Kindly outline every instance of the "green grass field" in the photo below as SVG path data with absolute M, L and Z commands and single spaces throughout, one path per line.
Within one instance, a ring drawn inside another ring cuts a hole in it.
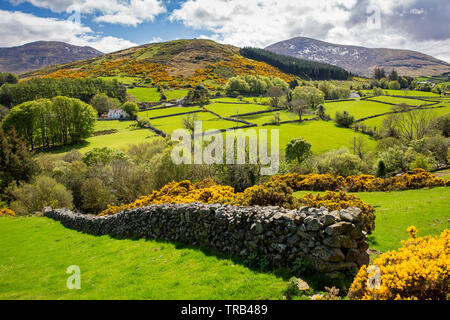
M 450 112 L 450 103 L 442 103 L 438 105 L 442 105 L 446 107 L 442 108 L 437 108 L 427 109 L 427 112 L 432 112 L 434 117 L 442 116 L 443 115 Z M 367 125 L 366 126 L 372 127 L 376 127 L 375 126 L 379 128 L 382 124 L 383 120 L 389 115 L 385 115 L 385 116 L 378 117 L 366 120 L 360 123 Z
M 286 272 L 262 272 L 249 269 L 240 260 L 218 254 L 212 250 L 197 248 L 176 243 L 156 240 L 142 240 L 115 239 L 108 236 L 97 237 L 65 228 L 58 222 L 42 217 L 0 217 L 0 299 L 271 299 L 281 299 L 289 277 Z M 394 192 L 358 193 L 362 199 L 376 207 L 376 230 L 370 237 L 370 247 L 383 252 L 400 248 L 400 241 L 409 238 L 405 228 L 413 224 L 419 229 L 419 236 L 431 234 L 437 235 L 443 230 L 450 227 L 449 222 L 448 204 L 450 200 L 450 187 L 440 188 Z M 73 264 L 81 268 L 81 290 L 67 290 L 66 283 L 68 276 L 65 271 Z M 306 192 L 297 192 L 298 197 Z
M 323 153 L 333 149 L 338 149 L 343 146 L 350 149 L 354 137 L 362 137 L 366 142 L 367 146 L 371 149 L 375 147 L 376 141 L 372 138 L 366 135 L 354 131 L 350 129 L 340 128 L 336 126 L 333 122 L 317 121 L 313 121 L 309 122 L 288 124 L 284 124 L 280 126 L 272 126 L 258 127 L 258 129 L 279 129 L 280 143 L 280 148 L 284 150 L 287 144 L 294 138 L 302 137 L 312 144 L 312 151 L 317 154 Z
M 388 90 L 382 89 L 385 94 L 396 96 L 400 96 L 421 97 L 438 97 L 441 95 L 430 92 L 419 91 L 409 90 Z M 366 94 L 373 94 L 373 90 L 361 90 Z
M 389 105 L 370 101 L 358 100 L 353 101 L 348 101 L 329 103 L 325 103 L 324 106 L 326 110 L 325 112 L 333 118 L 335 118 L 336 113 L 346 111 L 354 116 L 355 120 L 369 116 L 382 113 L 389 112 L 392 106 Z
M 279 144 L 282 151 L 293 138 L 302 137 L 311 143 L 313 152 L 318 154 L 334 149 L 338 149 L 343 146 L 350 149 L 354 137 L 363 137 L 369 149 L 373 149 L 377 142 L 367 135 L 348 129 L 337 127 L 333 121 L 316 121 L 297 123 L 283 124 L 279 126 L 262 126 L 263 124 L 273 122 L 275 112 L 239 117 L 257 125 L 254 129 L 258 131 L 262 129 L 278 129 L 280 138 Z M 147 141 L 155 135 L 152 131 L 144 129 L 137 130 L 129 126 L 135 122 L 131 121 L 97 121 L 96 131 L 119 129 L 118 133 L 87 138 L 84 143 L 53 151 L 53 153 L 63 153 L 76 148 L 83 153 L 97 147 L 109 147 L 117 149 L 126 149 L 129 145 Z M 390 111 L 391 105 L 370 101 L 355 100 L 330 103 L 325 103 L 326 113 L 334 117 L 336 112 L 346 110 L 357 119 Z M 226 118 L 231 115 L 270 110 L 270 107 L 251 103 L 241 105 L 238 98 L 221 98 L 212 100 L 210 104 L 204 107 Z M 209 112 L 201 112 L 196 114 L 197 119 L 203 121 L 203 130 L 225 129 L 244 125 L 239 123 L 221 119 Z M 151 120 L 151 124 L 168 134 L 177 129 L 183 128 L 184 115 Z M 140 112 L 137 116 L 147 118 L 169 115 L 197 110 L 202 110 L 198 107 L 173 107 L 171 108 L 159 109 Z M 370 127 L 380 127 L 386 115 L 360 122 Z M 450 109 L 450 102 L 442 102 L 443 107 L 427 111 L 439 116 L 448 113 Z M 299 119 L 296 115 L 287 111 L 280 111 L 280 121 L 289 121 Z M 133 90 L 143 90 L 144 100 L 151 100 L 150 95 L 157 94 L 156 89 L 144 88 L 134 88 Z M 422 101 L 390 97 L 376 97 L 394 103 L 405 100 L 416 101 Z M 166 95 L 170 94 L 181 96 L 185 94 L 187 90 L 166 91 Z M 311 118 L 315 115 L 305 115 L 304 119 Z M 226 103 L 217 103 L 221 101 Z
M 51 151 L 54 154 L 61 154 L 69 151 L 75 149 L 83 153 L 85 153 L 95 148 L 108 147 L 114 149 L 127 149 L 129 145 L 148 141 L 154 137 L 155 133 L 148 129 L 136 129 L 132 126 L 136 121 L 126 121 L 112 120 L 110 121 L 97 121 L 95 131 L 101 131 L 113 129 L 117 129 L 118 133 L 98 136 L 92 136 L 82 143 Z
M 377 96 L 379 97 L 369 98 L 367 101 L 375 100 L 390 103 L 397 104 L 395 105 L 405 104 L 411 106 L 419 106 L 423 105 L 430 104 L 430 102 L 416 99 L 402 98 L 386 96 Z
M 286 280 L 272 273 L 262 273 L 250 270 L 237 261 L 218 256 L 214 252 L 156 240 L 117 240 L 107 236 L 97 237 L 64 228 L 60 223 L 49 219 L 36 217 L 14 218 L 1 217 L 0 222 L 0 238 L 2 245 L 0 249 L 0 300 L 7 299 L 280 299 L 287 284 Z M 81 270 L 81 290 L 69 290 L 66 286 L 68 275 L 65 270 L 72 265 L 78 265 Z
M 440 188 L 403 191 L 395 192 L 374 192 L 356 193 L 361 199 L 375 207 L 376 213 L 375 231 L 370 237 L 371 244 L 370 247 L 383 252 L 396 249 L 400 246 L 400 241 L 408 239 L 407 227 L 413 225 L 417 227 L 419 232 L 419 236 L 430 235 L 438 235 L 445 229 L 450 228 L 450 214 L 448 207 L 450 200 L 450 187 L 442 187 Z M 308 192 L 301 191 L 294 194 L 298 197 L 301 197 Z
M 137 87 L 126 90 L 130 95 L 134 96 L 138 102 L 159 102 L 161 99 L 160 93 L 158 92 L 156 88 L 146 88 Z M 180 99 L 187 95 L 188 90 L 166 90 L 164 92 L 168 100 Z

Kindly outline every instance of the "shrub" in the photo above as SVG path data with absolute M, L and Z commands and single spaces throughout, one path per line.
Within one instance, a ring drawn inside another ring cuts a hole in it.
M 77 150 L 72 150 L 68 152 L 62 157 L 62 159 L 63 161 L 72 163 L 73 162 L 77 161 L 81 161 L 83 157 L 81 153 Z
M 104 113 L 106 113 L 111 109 L 116 109 L 120 108 L 120 101 L 117 99 L 108 97 L 106 94 L 100 93 L 102 94 L 97 94 L 91 99 L 90 103 L 98 113 L 100 115 Z
M 11 204 L 11 208 L 19 215 L 31 214 L 38 211 L 42 211 L 44 207 L 50 206 L 54 208 L 65 208 L 72 209 L 73 206 L 72 201 L 72 193 L 65 188 L 64 186 L 53 179 L 45 176 L 38 176 L 33 183 L 28 184 L 26 183 L 13 188 L 11 192 L 15 199 Z
M 435 160 L 430 157 L 425 156 L 427 155 L 422 154 L 418 154 L 414 161 L 410 164 L 410 169 L 421 169 L 428 170 L 432 169 L 435 165 Z
M 416 156 L 417 158 L 417 153 L 411 148 L 406 149 L 401 146 L 396 145 L 389 148 L 385 151 L 379 153 L 378 155 L 379 159 L 385 163 L 386 167 L 386 172 L 389 173 L 406 172 L 409 168 L 411 163 Z
M 244 206 L 253 206 L 257 205 L 262 206 L 278 206 L 290 209 L 298 208 L 299 207 L 297 199 L 293 195 L 293 190 L 289 188 L 287 184 L 282 182 L 275 182 L 271 181 L 260 185 L 258 185 L 248 188 L 242 193 L 237 194 L 236 198 L 233 202 L 233 204 Z
M 323 206 L 329 210 L 340 210 L 352 207 L 356 207 L 361 209 L 361 218 L 364 230 L 370 235 L 375 228 L 375 209 L 371 205 L 367 204 L 363 201 L 357 196 L 353 194 L 348 194 L 342 191 L 338 192 L 326 191 L 325 194 L 321 195 L 320 194 L 314 195 L 311 193 L 306 194 L 300 201 L 302 205 L 319 208 Z
M 211 203 L 228 203 L 232 202 L 235 196 L 233 188 L 228 186 L 221 186 L 210 180 L 194 185 L 189 181 L 185 180 L 180 182 L 172 182 L 146 196 L 141 197 L 132 203 L 119 206 L 108 206 L 107 209 L 100 213 L 100 215 L 110 215 L 128 209 L 146 206 L 153 204 L 174 203 L 190 203 L 194 202 Z
M 335 121 L 337 125 L 341 127 L 348 128 L 353 124 L 354 120 L 354 116 L 349 114 L 347 111 L 343 111 L 341 114 L 341 112 L 337 112 L 335 116 Z
M 98 213 L 107 208 L 108 204 L 112 203 L 115 199 L 113 195 L 110 191 L 102 182 L 99 178 L 87 178 L 83 183 L 81 187 L 82 205 L 82 209 L 87 213 Z
M 10 216 L 14 217 L 16 216 L 14 211 L 6 208 L 4 209 L 0 209 L 0 217 L 3 216 Z
M 89 166 L 100 165 L 106 165 L 110 163 L 114 160 L 123 159 L 128 159 L 128 156 L 124 152 L 111 149 L 109 148 L 106 147 L 102 148 L 95 148 L 85 154 L 82 160 L 85 164 Z
M 136 123 L 136 126 L 139 128 L 144 128 L 148 127 L 151 123 L 149 119 L 147 118 L 139 118 Z
M 392 300 L 417 299 L 447 300 L 449 292 L 448 285 L 450 279 L 448 266 L 449 260 L 449 254 L 450 230 L 444 230 L 439 237 L 435 236 L 428 236 L 421 238 L 416 237 L 417 230 L 411 226 L 408 230 L 411 239 L 402 242 L 402 247 L 396 251 L 390 251 L 383 254 L 374 261 L 374 265 L 369 267 L 365 266 L 361 267 L 351 286 L 349 294 L 350 299 L 373 300 Z M 373 281 L 376 272 L 378 279 L 378 286 L 369 288 L 368 284 Z
M 123 109 L 130 117 L 135 118 L 136 118 L 138 111 L 139 113 L 139 108 L 136 103 L 132 102 L 127 102 L 123 104 Z
M 360 157 L 356 155 L 350 154 L 346 148 L 342 148 L 338 150 L 333 150 L 328 152 L 321 155 L 317 158 L 317 166 L 320 173 L 330 173 L 336 175 L 346 176 L 359 174 L 363 163 Z
M 311 155 L 311 144 L 302 138 L 296 138 L 298 139 L 293 139 L 287 144 L 285 152 L 287 161 L 288 160 L 297 160 L 299 165 L 300 164 L 307 158 Z
M 313 174 L 303 175 L 295 173 L 294 174 L 278 175 L 271 177 L 270 181 L 284 182 L 295 191 L 305 190 L 314 191 L 339 191 L 362 192 L 385 191 L 396 191 L 425 188 L 426 187 L 437 187 L 446 185 L 446 181 L 422 169 L 416 169 L 397 177 L 383 179 L 370 175 L 366 175 L 350 176 L 346 178 L 339 176 L 334 176 L 330 174 Z

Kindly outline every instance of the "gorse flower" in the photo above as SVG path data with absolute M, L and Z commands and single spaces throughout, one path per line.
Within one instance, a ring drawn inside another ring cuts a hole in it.
M 10 216 L 15 217 L 16 215 L 14 211 L 6 208 L 4 209 L 0 209 L 0 216 Z
M 417 236 L 417 232 L 418 232 L 416 227 L 415 226 L 411 226 L 407 228 L 407 232 L 408 232 L 411 238 L 415 239 Z
M 329 210 L 340 210 L 351 207 L 356 207 L 361 209 L 362 221 L 364 229 L 370 235 L 375 228 L 375 208 L 361 200 L 357 195 L 352 194 L 348 194 L 342 191 L 336 192 L 330 191 L 326 191 L 325 194 L 321 195 L 320 194 L 314 195 L 311 193 L 306 194 L 300 201 L 303 205 L 313 207 L 317 207 L 319 208 L 323 206 Z
M 450 230 L 444 230 L 439 237 L 435 236 L 428 236 L 421 238 L 417 238 L 417 229 L 411 226 L 407 230 L 411 237 L 408 241 L 402 241 L 402 247 L 396 251 L 390 251 L 383 254 L 372 263 L 379 269 L 379 285 L 372 287 L 367 285 L 369 277 L 372 276 L 374 268 L 370 269 L 365 266 L 361 267 L 350 288 L 349 297 L 353 299 L 374 300 L 398 300 L 433 299 L 446 300 L 449 293 L 448 289 L 450 258 Z
M 346 177 L 338 176 L 334 176 L 330 174 L 314 174 L 302 175 L 297 173 L 284 175 L 273 176 L 270 181 L 280 181 L 284 182 L 295 191 L 305 190 L 320 191 L 325 191 L 329 190 L 334 191 L 359 192 L 388 191 L 395 191 L 415 189 L 430 187 L 446 186 L 447 182 L 443 179 L 435 176 L 429 172 L 422 169 L 416 169 L 409 173 L 406 173 L 398 177 L 384 179 L 369 175 L 350 176 Z
M 286 183 L 270 181 L 261 185 L 257 185 L 249 188 L 240 193 L 235 193 L 233 188 L 229 186 L 224 186 L 216 184 L 212 179 L 208 179 L 192 185 L 190 181 L 172 182 L 149 195 L 141 197 L 132 203 L 116 206 L 108 206 L 108 208 L 100 213 L 100 215 L 111 215 L 129 209 L 146 206 L 154 204 L 173 203 L 186 203 L 199 202 L 208 204 L 212 203 L 216 203 L 240 206 L 278 206 L 289 209 L 293 209 L 298 208 L 303 205 L 320 208 L 324 206 L 330 210 L 338 210 L 351 207 L 359 207 L 362 211 L 363 228 L 369 233 L 374 229 L 374 221 L 375 219 L 374 208 L 360 200 L 356 195 L 350 195 L 343 192 L 327 192 L 324 196 L 308 194 L 303 199 L 299 200 L 294 197 L 292 189 L 288 187 Z

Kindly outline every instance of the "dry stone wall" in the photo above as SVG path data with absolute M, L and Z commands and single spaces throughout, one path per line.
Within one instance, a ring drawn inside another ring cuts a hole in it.
M 305 207 L 295 210 L 289 210 L 277 207 L 240 207 L 216 204 L 190 203 L 192 204 L 171 204 L 155 205 L 127 210 L 112 216 L 96 216 L 74 213 L 68 210 L 47 208 L 43 211 L 45 216 L 61 222 L 66 227 L 94 235 L 108 235 L 121 238 L 138 238 L 161 239 L 195 245 L 211 247 L 221 252 L 245 258 L 254 253 L 265 258 L 274 266 L 291 266 L 300 258 L 309 262 L 313 268 L 332 277 L 338 276 L 340 272 L 356 268 L 369 262 L 367 235 L 362 229 L 360 208 L 351 208 L 331 212 L 324 208 L 313 208 Z

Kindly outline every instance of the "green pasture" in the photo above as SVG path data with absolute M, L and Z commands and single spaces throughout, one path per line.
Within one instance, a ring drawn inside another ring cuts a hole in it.
M 450 211 L 448 210 L 450 201 L 450 187 L 441 187 L 438 188 L 414 190 L 391 192 L 372 192 L 356 193 L 361 199 L 375 207 L 376 211 L 375 231 L 370 237 L 370 248 L 384 252 L 397 249 L 400 245 L 400 240 L 407 240 L 409 236 L 406 230 L 409 226 L 415 226 L 418 230 L 419 236 L 430 235 L 438 235 L 445 229 L 450 228 Z M 302 191 L 294 193 L 298 198 L 309 192 Z
M 324 106 L 326 110 L 324 111 L 328 114 L 333 118 L 334 118 L 337 112 L 341 112 L 346 111 L 354 116 L 355 120 L 373 115 L 382 113 L 389 112 L 392 106 L 385 104 L 375 102 L 371 101 L 359 100 L 353 101 L 346 101 L 329 103 L 325 103 Z
M 216 255 L 214 251 L 187 246 L 176 243 L 156 240 L 120 240 L 106 236 L 98 237 L 67 229 L 58 222 L 43 217 L 22 217 L 18 218 L 0 217 L 0 240 L 3 244 L 0 248 L 0 299 L 54 299 L 58 300 L 65 299 L 113 299 L 250 299 L 254 300 L 281 299 L 283 290 L 287 287 L 287 279 L 270 272 L 264 273 L 252 270 L 244 266 L 241 261 L 237 261 L 227 256 Z M 67 268 L 73 265 L 79 266 L 81 273 L 81 290 L 69 290 L 65 284 L 70 274 L 66 273 Z

